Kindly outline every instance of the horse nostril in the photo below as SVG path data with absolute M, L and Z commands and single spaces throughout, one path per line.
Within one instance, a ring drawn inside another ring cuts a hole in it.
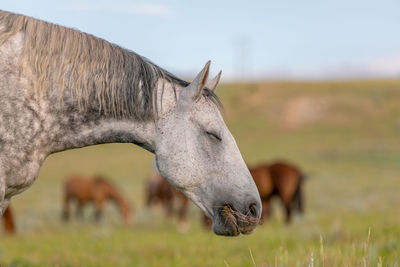
M 249 210 L 250 215 L 256 218 L 258 217 L 258 209 L 256 204 L 254 203 L 252 203 L 251 205 L 250 203 Z

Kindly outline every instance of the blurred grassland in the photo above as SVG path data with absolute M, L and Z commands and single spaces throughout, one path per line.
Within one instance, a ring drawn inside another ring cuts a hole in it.
M 252 235 L 233 238 L 219 237 L 201 229 L 199 210 L 192 205 L 190 214 L 191 228 L 185 235 L 177 230 L 175 221 L 165 219 L 160 209 L 147 210 L 144 206 L 144 182 L 151 172 L 151 154 L 136 146 L 127 144 L 115 144 L 96 146 L 54 154 L 47 159 L 35 184 L 24 193 L 13 198 L 11 202 L 16 214 L 19 235 L 12 237 L 0 235 L 0 263 L 7 266 L 250 266 L 272 266 L 400 266 L 400 81 L 381 81 L 240 83 L 221 85 L 217 92 L 224 105 L 224 118 L 236 140 L 245 160 L 249 165 L 277 159 L 286 159 L 300 166 L 308 176 L 305 186 L 306 214 L 296 218 L 291 226 L 283 225 L 281 211 L 276 203 L 273 220 L 259 227 Z M 121 224 L 118 212 L 112 205 L 107 206 L 104 220 L 96 225 L 92 223 L 92 208 L 87 209 L 84 222 L 75 220 L 69 224 L 60 223 L 63 178 L 73 173 L 86 174 L 104 174 L 116 184 L 135 207 L 135 222 L 128 226 Z

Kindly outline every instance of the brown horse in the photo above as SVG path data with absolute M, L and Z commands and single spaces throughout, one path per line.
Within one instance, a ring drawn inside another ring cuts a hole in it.
M 4 232 L 8 234 L 15 234 L 15 228 L 14 217 L 10 207 L 9 205 L 8 207 L 5 211 L 2 217 Z
M 303 210 L 303 198 L 302 185 L 304 180 L 304 176 L 298 168 L 293 165 L 282 161 L 278 161 L 270 164 L 263 164 L 249 169 L 258 188 L 262 202 L 263 209 L 262 212 L 262 220 L 270 215 L 271 207 L 271 199 L 275 197 L 279 198 L 285 210 L 286 216 L 286 221 L 288 224 L 291 220 L 292 211 L 295 210 L 302 214 Z
M 65 221 L 69 220 L 70 214 L 70 201 L 75 200 L 77 204 L 77 216 L 82 217 L 82 209 L 85 204 L 89 203 L 93 203 L 95 207 L 95 217 L 96 221 L 99 221 L 102 215 L 103 209 L 106 201 L 110 200 L 114 202 L 119 208 L 121 215 L 127 224 L 131 221 L 132 214 L 130 205 L 127 202 L 113 185 L 101 176 L 86 177 L 82 176 L 72 176 L 67 179 L 64 185 L 64 195 L 63 218 Z
M 291 164 L 282 161 L 278 161 L 270 164 L 264 164 L 253 167 L 249 167 L 249 170 L 257 186 L 262 202 L 262 207 L 261 223 L 267 218 L 269 217 L 271 210 L 271 201 L 274 197 L 278 197 L 282 204 L 285 210 L 287 224 L 291 221 L 292 210 L 295 210 L 301 213 L 303 212 L 303 198 L 302 185 L 304 180 L 304 176 L 298 168 Z M 208 229 L 211 225 L 211 220 L 207 217 L 203 215 L 203 225 Z
M 158 173 L 154 173 L 152 178 L 148 180 L 146 190 L 146 202 L 148 207 L 155 204 L 160 203 L 165 210 L 167 216 L 170 217 L 176 212 L 179 219 L 179 228 L 183 231 L 187 230 L 187 214 L 188 210 L 189 200 L 185 195 L 172 186 L 163 178 Z M 175 210 L 174 204 L 178 204 L 178 207 L 176 211 Z

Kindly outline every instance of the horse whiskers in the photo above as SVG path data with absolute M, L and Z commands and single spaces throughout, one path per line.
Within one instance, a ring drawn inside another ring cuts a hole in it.
M 240 232 L 239 227 L 237 223 L 237 221 L 232 213 L 230 211 L 232 210 L 227 206 L 222 206 L 222 210 L 221 211 L 225 216 L 224 215 L 225 219 L 224 225 L 226 226 L 228 221 L 235 226 L 235 230 L 239 232 Z
M 237 227 L 238 227 L 238 223 L 244 223 L 248 225 L 258 224 L 260 219 L 249 216 L 249 211 L 247 214 L 243 214 L 235 210 L 229 205 L 224 205 L 222 206 L 215 206 L 215 208 L 219 208 L 223 214 L 225 218 L 225 224 L 228 219 L 231 223 L 232 223 Z M 231 221 L 232 216 L 236 219 L 232 220 Z

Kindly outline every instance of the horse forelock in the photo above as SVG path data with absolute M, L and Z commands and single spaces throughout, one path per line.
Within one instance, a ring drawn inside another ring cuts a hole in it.
M 22 66 L 29 66 L 33 73 L 34 90 L 41 95 L 47 90 L 58 89 L 61 97 L 65 90 L 69 90 L 78 103 L 80 109 L 84 111 L 93 108 L 106 115 L 119 118 L 132 118 L 140 120 L 154 119 L 157 112 L 156 108 L 157 86 L 160 79 L 181 86 L 186 86 L 190 83 L 180 79 L 154 64 L 142 56 L 99 38 L 79 31 L 39 20 L 33 18 L 4 11 L 0 11 L 0 44 L 6 41 L 10 37 L 19 32 L 24 32 L 23 51 L 20 60 Z M 216 104 L 220 103 L 218 98 L 211 90 L 204 90 L 203 95 L 208 96 Z

